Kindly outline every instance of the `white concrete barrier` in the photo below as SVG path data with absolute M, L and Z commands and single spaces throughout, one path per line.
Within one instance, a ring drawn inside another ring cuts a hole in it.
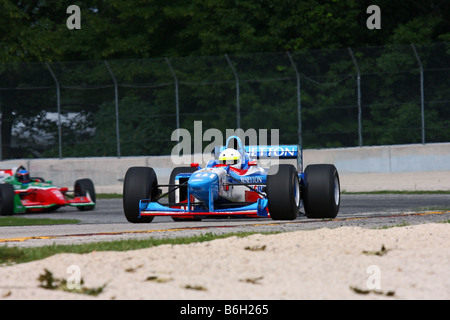
M 344 148 L 303 150 L 304 168 L 309 164 L 330 163 L 335 164 L 339 172 L 341 181 L 341 189 L 349 192 L 362 191 L 395 190 L 450 190 L 450 143 L 437 143 L 433 144 L 424 144 Z M 13 166 L 24 165 L 30 172 L 31 176 L 40 177 L 51 181 L 58 186 L 71 188 L 76 180 L 82 178 L 90 178 L 94 182 L 97 193 L 122 193 L 123 179 L 128 168 L 134 166 L 149 166 L 154 168 L 160 183 L 167 183 L 171 172 L 174 166 L 170 156 L 156 156 L 152 157 L 123 157 L 45 159 L 25 159 L 0 162 L 0 169 Z M 187 166 L 191 157 L 185 157 L 183 161 Z
M 409 191 L 422 190 L 450 190 L 450 143 L 433 143 L 431 144 L 421 144 L 363 147 L 349 148 L 324 149 L 304 150 L 304 159 L 305 165 L 312 163 L 334 163 L 338 170 L 341 180 L 341 188 L 348 192 L 391 190 L 405 190 Z

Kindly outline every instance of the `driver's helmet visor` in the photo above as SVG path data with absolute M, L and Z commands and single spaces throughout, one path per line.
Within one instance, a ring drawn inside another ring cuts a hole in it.
M 18 182 L 25 183 L 29 183 L 30 181 L 30 177 L 29 172 L 25 170 L 22 170 L 18 172 L 16 176 Z
M 239 163 L 240 163 L 240 158 L 239 156 L 231 157 L 227 156 L 229 157 L 219 157 L 219 160 L 220 164 L 235 165 Z

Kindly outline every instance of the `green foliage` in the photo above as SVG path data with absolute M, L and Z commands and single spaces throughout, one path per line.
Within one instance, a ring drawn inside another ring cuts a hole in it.
M 69 16 L 66 12 L 67 3 L 46 0 L 21 2 L 3 0 L 0 4 L 0 61 L 64 61 L 128 58 L 143 58 L 167 56 L 210 55 L 287 50 L 296 51 L 304 49 L 393 44 L 426 43 L 440 41 L 449 35 L 450 4 L 444 0 L 438 3 L 432 0 L 419 1 L 407 0 L 394 2 L 386 0 L 378 1 L 382 17 L 382 30 L 373 31 L 366 28 L 368 2 L 351 0 L 339 1 L 302 1 L 242 0 L 238 1 L 218 0 L 194 0 L 189 2 L 178 0 L 141 0 L 132 2 L 125 0 L 101 0 L 71 1 L 81 8 L 81 30 L 67 30 L 66 21 Z
M 358 145 L 355 69 L 346 47 L 352 47 L 362 73 L 363 111 L 363 144 L 421 143 L 419 69 L 409 44 L 415 44 L 428 71 L 425 78 L 425 91 L 430 100 L 425 111 L 426 137 L 427 142 L 448 141 L 448 126 L 449 77 L 438 68 L 448 68 L 444 53 L 449 54 L 448 44 L 421 46 L 441 41 L 450 41 L 450 3 L 446 1 L 376 1 L 381 10 L 381 30 L 369 30 L 366 26 L 368 2 L 351 0 L 338 1 L 206 0 L 183 1 L 179 0 L 101 0 L 71 1 L 81 8 L 81 30 L 67 30 L 67 3 L 46 0 L 32 1 L 2 0 L 0 4 L 0 62 L 5 64 L 0 65 L 0 87 L 14 89 L 0 91 L 2 158 L 35 157 L 55 157 L 59 156 L 55 82 L 44 62 L 48 62 L 61 85 L 61 103 L 63 156 L 115 156 L 118 152 L 116 137 L 119 128 L 121 155 L 147 155 L 169 153 L 174 144 L 169 138 L 176 127 L 175 108 L 175 82 L 164 57 L 169 57 L 179 82 L 180 127 L 192 130 L 193 121 L 202 120 L 208 128 L 234 128 L 237 121 L 235 92 L 240 89 L 240 122 L 243 129 L 280 129 L 282 143 L 298 143 L 296 76 L 284 51 L 290 51 L 301 75 L 303 141 L 305 147 L 337 147 Z M 117 128 L 114 83 L 103 60 L 108 61 L 119 84 L 119 122 Z M 225 58 L 227 53 L 239 75 L 240 87 L 236 88 L 234 76 Z M 22 133 L 15 137 L 12 130 L 19 127 Z M 38 137 L 37 132 L 46 132 L 45 141 Z M 23 90 L 31 87 L 40 89 Z

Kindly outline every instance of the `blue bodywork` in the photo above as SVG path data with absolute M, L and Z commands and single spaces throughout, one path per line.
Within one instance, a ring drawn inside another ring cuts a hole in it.
M 183 217 L 202 216 L 202 215 L 213 216 L 229 216 L 234 215 L 268 217 L 268 201 L 263 192 L 261 192 L 267 180 L 267 170 L 248 175 L 241 175 L 235 170 L 230 170 L 230 166 L 220 165 L 227 173 L 226 183 L 230 185 L 249 185 L 253 186 L 253 190 L 263 196 L 258 198 L 255 202 L 250 204 L 246 203 L 225 208 L 216 208 L 217 204 L 225 202 L 220 197 L 219 192 L 221 185 L 220 177 L 216 173 L 209 171 L 201 170 L 201 167 L 197 167 L 197 171 L 190 173 L 181 173 L 174 179 L 187 179 L 187 202 L 183 208 L 175 208 L 150 200 L 141 200 L 139 205 L 140 215 L 151 216 L 163 216 L 165 215 Z M 219 153 L 229 145 L 230 139 L 234 139 L 238 144 L 237 148 L 243 157 L 243 161 L 242 170 L 248 170 L 252 165 L 256 165 L 255 159 L 296 159 L 300 183 L 304 182 L 304 174 L 302 171 L 302 151 L 300 147 L 296 145 L 262 146 L 248 146 L 244 148 L 238 136 L 232 136 L 228 138 L 226 146 L 217 147 L 213 150 L 217 160 Z M 205 168 L 216 168 L 220 164 L 215 160 L 210 160 Z M 196 197 L 195 206 L 191 196 Z

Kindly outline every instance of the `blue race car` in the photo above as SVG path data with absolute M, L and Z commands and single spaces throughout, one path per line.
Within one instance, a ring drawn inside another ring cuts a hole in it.
M 168 185 L 159 185 L 155 171 L 149 167 L 132 167 L 127 170 L 124 180 L 123 195 L 123 208 L 127 220 L 132 223 L 151 222 L 155 216 L 170 216 L 175 220 L 200 220 L 204 218 L 233 217 L 269 217 L 275 220 L 292 220 L 297 218 L 303 206 L 307 218 L 336 218 L 340 204 L 340 186 L 338 172 L 334 165 L 328 164 L 308 165 L 303 173 L 302 166 L 303 161 L 301 148 L 296 145 L 264 146 L 243 146 L 240 137 L 232 136 L 227 139 L 226 145 L 214 148 L 214 158 L 203 168 L 194 163 L 189 167 L 178 167 L 173 169 Z M 275 164 L 266 169 L 257 164 L 257 159 L 296 159 L 296 166 L 289 164 Z M 161 188 L 168 188 L 168 192 L 163 193 Z

